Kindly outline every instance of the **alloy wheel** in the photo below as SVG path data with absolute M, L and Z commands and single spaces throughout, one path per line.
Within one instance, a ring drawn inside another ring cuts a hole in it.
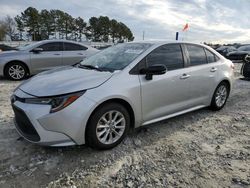
M 227 89 L 225 85 L 221 85 L 217 90 L 217 91 L 215 95 L 215 102 L 218 107 L 222 107 L 225 103 L 227 98 Z
M 23 66 L 19 65 L 12 65 L 11 67 L 10 65 L 8 72 L 10 77 L 16 80 L 18 80 L 22 79 L 25 75 L 25 68 L 24 70 Z
M 124 133 L 126 125 L 126 121 L 124 115 L 120 112 L 116 110 L 106 112 L 99 120 L 96 129 L 96 134 L 99 141 L 104 144 L 112 144 L 114 143 L 121 138 Z

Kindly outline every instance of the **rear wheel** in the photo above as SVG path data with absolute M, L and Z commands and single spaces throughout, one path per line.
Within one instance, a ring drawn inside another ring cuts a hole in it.
M 120 143 L 123 140 L 127 133 L 129 129 L 130 123 L 130 117 L 128 112 L 126 108 L 120 104 L 116 103 L 108 103 L 98 108 L 90 118 L 87 128 L 86 133 L 86 140 L 87 144 L 93 148 L 100 149 L 109 149 L 114 147 Z
M 28 71 L 25 65 L 21 63 L 17 62 L 13 62 L 8 64 L 7 65 L 5 68 L 5 76 L 10 79 L 13 80 L 20 80 L 24 79 L 28 75 Z
M 250 78 L 250 55 L 246 55 L 243 63 L 242 66 L 241 70 L 241 74 L 246 78 Z
M 213 110 L 219 110 L 223 108 L 226 103 L 227 99 L 229 95 L 229 86 L 227 82 L 221 82 L 217 87 L 214 93 L 211 103 L 210 108 Z

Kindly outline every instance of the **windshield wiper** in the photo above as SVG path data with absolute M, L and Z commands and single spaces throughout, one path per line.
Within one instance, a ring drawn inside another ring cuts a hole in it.
M 103 70 L 97 67 L 90 65 L 85 65 L 79 64 L 79 66 L 77 67 L 84 68 L 93 69 L 99 71 L 103 71 Z

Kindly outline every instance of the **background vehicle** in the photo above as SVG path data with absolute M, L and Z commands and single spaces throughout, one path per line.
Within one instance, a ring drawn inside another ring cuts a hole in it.
M 250 54 L 250 45 L 245 45 L 240 47 L 235 51 L 229 52 L 226 56 L 226 58 L 234 61 L 243 61 L 246 55 L 249 54 Z
M 17 50 L 16 49 L 16 48 L 3 44 L 0 44 L 0 52 L 5 51 Z
M 16 119 L 16 127 L 19 133 L 29 141 L 40 144 L 54 146 L 61 146 L 86 143 L 94 148 L 109 149 L 120 143 L 126 135 L 129 129 L 149 124 L 182 114 L 208 106 L 213 110 L 220 110 L 225 105 L 232 87 L 233 75 L 233 63 L 222 56 L 207 46 L 189 43 L 177 42 L 134 42 L 112 46 L 86 59 L 74 67 L 67 67 L 42 73 L 30 79 L 16 89 L 11 99 Z
M 243 62 L 241 70 L 241 74 L 246 78 L 250 78 L 250 55 L 246 55 L 245 59 L 244 57 L 244 62 Z
M 218 48 L 217 47 L 216 51 L 225 57 L 226 57 L 226 56 L 229 52 L 233 52 L 237 50 L 234 46 L 222 46 Z
M 29 75 L 33 75 L 46 70 L 67 65 L 71 65 L 75 64 L 88 57 L 96 53 L 98 50 L 80 43 L 70 41 L 62 40 L 47 40 L 38 42 L 25 46 L 21 47 L 16 51 L 4 52 L 0 54 L 0 76 L 4 76 L 10 79 L 15 80 L 21 80 Z

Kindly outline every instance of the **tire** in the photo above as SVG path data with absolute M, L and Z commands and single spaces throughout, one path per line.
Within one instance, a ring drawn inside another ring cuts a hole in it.
M 248 62 L 244 62 L 242 66 L 242 72 L 241 70 L 242 75 L 246 78 L 250 78 L 250 63 Z
M 89 120 L 86 130 L 86 144 L 91 147 L 95 149 L 99 149 L 102 150 L 106 149 L 110 149 L 118 145 L 124 139 L 128 132 L 130 125 L 130 116 L 126 108 L 120 104 L 119 103 L 115 103 L 111 102 L 113 103 L 108 103 L 101 106 L 94 111 Z M 117 123 L 115 126 L 115 122 Z
M 28 70 L 24 64 L 19 62 L 13 62 L 8 64 L 7 64 L 4 70 L 4 74 L 8 79 L 13 80 L 22 80 L 28 76 Z
M 229 94 L 229 84 L 226 82 L 221 82 L 217 87 L 215 90 L 210 106 L 210 109 L 214 111 L 217 111 L 223 108 L 227 101 Z

